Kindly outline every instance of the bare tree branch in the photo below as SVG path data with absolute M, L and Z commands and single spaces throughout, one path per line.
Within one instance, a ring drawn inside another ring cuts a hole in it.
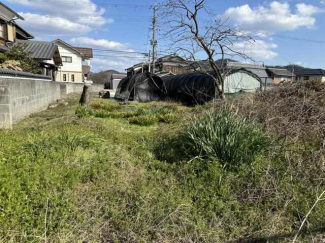
M 247 55 L 234 49 L 234 45 L 239 42 L 249 42 L 254 40 L 250 37 L 234 28 L 227 25 L 227 18 L 214 15 L 206 6 L 206 0 L 167 0 L 160 6 L 160 16 L 163 21 L 164 31 L 163 36 L 169 40 L 171 48 L 176 49 L 175 53 L 180 53 L 185 54 L 186 58 L 191 60 L 192 64 L 196 64 L 201 72 L 203 72 L 210 76 L 215 81 L 215 98 L 225 98 L 224 89 L 224 81 L 230 68 L 226 66 L 226 60 L 228 56 L 239 56 L 246 59 L 250 59 Z M 211 68 L 212 72 L 209 72 L 202 67 L 201 62 L 197 60 L 198 53 L 204 53 L 206 56 L 206 60 Z M 221 59 L 221 64 L 218 66 L 214 60 Z M 209 16 L 208 20 L 204 19 L 205 16 Z

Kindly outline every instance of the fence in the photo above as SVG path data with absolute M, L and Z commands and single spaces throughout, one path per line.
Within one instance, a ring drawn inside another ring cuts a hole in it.
M 28 76 L 23 73 L 18 72 L 14 75 L 3 74 L 0 69 L 0 128 L 10 128 L 17 122 L 33 113 L 45 110 L 48 108 L 49 104 L 53 103 L 60 99 L 64 99 L 68 93 L 81 93 L 84 85 L 83 83 L 70 83 L 49 81 L 46 77 L 36 75 L 32 76 Z M 93 84 L 91 88 L 91 92 L 98 92 L 104 88 L 103 85 Z

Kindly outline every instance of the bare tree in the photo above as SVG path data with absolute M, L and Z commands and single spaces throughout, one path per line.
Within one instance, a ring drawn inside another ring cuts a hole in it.
M 168 0 L 160 6 L 160 12 L 159 16 L 163 22 L 163 37 L 169 41 L 171 46 L 171 50 L 184 56 L 201 71 L 212 77 L 215 83 L 215 98 L 225 99 L 225 92 L 224 81 L 229 70 L 226 66 L 226 61 L 227 57 L 236 56 L 240 56 L 246 58 L 250 58 L 243 53 L 239 52 L 234 49 L 234 44 L 240 42 L 254 41 L 251 37 L 233 27 L 226 25 L 228 19 L 222 16 L 215 15 L 207 8 L 205 0 Z M 202 63 L 196 59 L 198 55 L 204 53 L 206 57 L 205 61 L 209 63 L 210 69 L 214 72 L 209 72 L 202 67 Z M 221 60 L 219 64 L 214 61 Z M 208 20 L 203 18 L 208 16 Z

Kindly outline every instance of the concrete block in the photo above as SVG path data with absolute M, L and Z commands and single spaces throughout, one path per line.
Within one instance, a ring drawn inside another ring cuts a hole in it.
M 10 96 L 9 95 L 3 96 L 0 95 L 0 104 L 9 104 L 10 100 Z
M 0 96 L 4 96 L 9 94 L 9 87 L 5 85 L 1 85 L 0 88 Z
M 10 106 L 8 105 L 0 105 L 0 114 L 6 113 L 10 113 Z

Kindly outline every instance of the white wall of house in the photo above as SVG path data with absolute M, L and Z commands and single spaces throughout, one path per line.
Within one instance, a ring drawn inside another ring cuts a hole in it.
M 63 66 L 61 67 L 61 71 L 64 72 L 82 72 L 82 65 L 83 61 L 81 55 L 79 54 L 75 51 L 71 49 L 60 43 L 55 43 L 58 45 L 61 58 L 64 57 L 71 57 L 72 59 L 72 63 L 64 62 L 63 61 Z
M 63 66 L 59 67 L 57 72 L 56 73 L 56 81 L 69 82 L 84 82 L 84 78 L 82 72 L 82 68 L 83 62 L 81 54 L 77 52 L 65 45 L 59 42 L 54 43 L 58 46 L 61 58 L 64 59 L 64 57 L 69 57 L 73 58 L 71 63 L 67 62 L 63 62 Z M 54 62 L 52 59 L 51 61 L 47 61 L 47 63 L 49 63 L 53 64 Z

